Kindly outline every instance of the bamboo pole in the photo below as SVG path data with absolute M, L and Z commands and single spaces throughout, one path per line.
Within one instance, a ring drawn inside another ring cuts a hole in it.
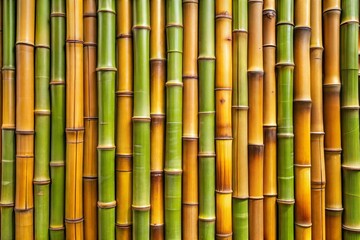
M 310 64 L 311 74 L 310 78 L 311 86 L 311 97 L 312 101 L 311 116 L 311 185 L 311 197 L 312 227 L 312 239 L 317 240 L 324 240 L 326 235 L 325 234 L 325 173 L 324 150 L 324 137 L 323 114 L 322 74 L 322 62 L 323 54 L 322 31 L 322 4 L 321 0 L 312 0 L 310 7 L 310 23 L 311 27 L 310 52 Z
M 131 207 L 132 201 L 132 143 L 132 128 L 133 94 L 133 79 L 132 32 L 132 1 L 127 0 L 125 1 L 117 1 L 117 49 L 118 61 L 117 84 L 116 96 L 117 100 L 117 104 L 116 146 L 116 199 L 117 203 L 116 226 L 116 239 L 131 239 L 132 226 L 132 211 Z
M 276 146 L 277 148 L 276 135 L 276 78 L 275 74 L 276 54 L 276 11 L 275 0 L 264 0 L 263 19 L 263 34 L 264 68 L 264 120 L 263 124 L 264 134 L 264 177 L 263 181 L 264 187 L 264 239 L 275 240 L 277 235 L 276 208 L 277 186 L 276 178 L 277 174 L 276 169 L 277 158 Z
M 294 181 L 293 158 L 293 108 L 292 104 L 293 96 L 293 72 L 294 68 L 293 45 L 293 10 L 294 0 L 279 0 L 277 8 L 278 9 L 277 28 L 277 76 L 277 120 L 278 124 L 277 129 L 277 158 L 278 200 L 278 239 L 283 240 L 289 240 L 294 239 Z
M 150 0 L 137 0 L 133 2 L 133 9 L 134 17 L 133 21 L 134 47 L 134 96 L 133 129 L 133 149 L 134 153 L 133 164 L 133 202 L 132 206 L 133 212 L 133 235 L 134 239 L 149 239 L 150 235 L 150 65 L 149 61 L 150 57 Z
M 199 76 L 199 155 L 199 205 L 199 239 L 214 239 L 215 233 L 215 146 L 215 61 L 215 2 L 211 0 L 203 0 L 199 2 L 199 54 L 198 58 Z
M 324 79 L 323 83 L 324 105 L 323 114 L 324 112 L 324 121 L 325 139 L 324 143 L 325 165 L 325 169 L 326 175 L 332 177 L 327 177 L 325 189 L 326 235 L 326 239 L 342 239 L 342 196 L 341 173 L 341 135 L 340 112 L 340 92 L 341 88 L 340 75 L 340 17 L 341 13 L 340 6 L 340 0 L 327 0 L 323 2 L 323 16 L 324 22 L 323 26 L 324 38 Z
M 248 66 L 247 62 L 248 58 L 248 0 L 237 0 L 233 2 L 233 87 L 233 93 L 232 97 L 233 101 L 232 107 L 233 127 L 232 133 L 234 138 L 233 143 L 233 198 L 232 202 L 233 206 L 233 234 L 234 239 L 248 239 L 249 232 L 248 225 L 248 200 L 249 196 L 248 169 L 248 76 L 247 72 Z
M 215 84 L 216 106 L 216 239 L 232 239 L 232 219 L 231 215 L 232 211 L 232 123 L 231 114 L 232 100 L 231 96 L 232 92 L 232 1 L 228 0 L 217 0 L 215 3 L 215 11 L 216 47 L 215 51 L 216 61 L 216 77 Z
M 263 1 L 257 0 L 253 1 L 249 1 L 249 51 L 248 60 L 249 94 L 249 109 L 248 148 L 249 174 L 249 239 L 263 239 L 264 237 L 263 186 L 263 165 L 264 157 L 263 124 L 263 77 L 264 73 L 263 68 L 263 32 L 262 19 Z
M 166 133 L 165 156 L 165 190 L 164 194 L 165 198 L 165 239 L 182 239 L 181 209 L 182 189 L 182 112 L 183 108 L 182 104 L 183 94 L 182 69 L 183 37 L 183 12 L 181 0 L 169 0 L 166 5 L 166 24 L 167 46 L 167 71 L 166 94 Z
M 294 108 L 294 146 L 295 188 L 295 239 L 311 239 L 312 222 L 311 219 L 311 138 L 310 134 L 312 101 L 311 102 L 310 59 L 310 38 L 311 34 L 310 21 L 310 0 L 303 1 L 295 1 L 295 18 L 294 41 L 294 58 L 295 62 L 294 79 L 294 100 L 293 104 Z
M 89 240 L 93 239 L 97 239 L 97 186 L 98 182 L 97 173 L 97 141 L 98 131 L 97 127 L 98 123 L 97 96 L 96 65 L 97 55 L 96 53 L 97 49 L 96 45 L 97 41 L 97 18 L 96 12 L 97 8 L 95 0 L 84 0 L 84 7 L 83 17 L 84 25 L 84 104 L 84 124 L 85 128 L 84 149 L 84 162 L 83 177 L 84 199 L 87 199 L 84 202 L 84 238 Z
M 15 192 L 15 120 L 15 47 L 15 31 L 16 27 L 15 22 L 16 6 L 16 2 L 11 0 L 3 0 L 2 3 L 2 41 L 2 95 L 3 99 L 2 120 L 2 152 L 0 196 L 0 220 L 1 224 L 0 239 L 15 239 L 14 224 L 14 214 Z
M 183 226 L 182 231 L 183 239 L 193 240 L 198 239 L 198 163 L 197 159 L 198 153 L 198 70 L 197 66 L 198 48 L 198 0 L 183 0 L 184 28 L 184 41 L 183 46 L 184 50 L 183 59 L 183 81 L 184 85 L 183 112 L 183 179 L 182 187 L 183 195 L 182 202 Z
M 65 29 L 66 25 L 65 10 L 65 0 L 53 0 L 51 6 L 51 80 L 50 84 L 51 102 L 51 131 L 50 150 L 51 154 L 50 159 L 51 190 L 50 203 L 50 226 L 49 231 L 50 239 L 65 239 L 64 215 L 65 199 L 65 156 L 65 104 L 65 44 L 66 34 Z
M 66 44 L 66 176 L 65 187 L 66 191 L 65 198 L 65 215 L 66 239 L 83 239 L 83 190 L 82 186 L 83 164 L 83 150 L 84 130 L 83 117 L 84 113 L 83 96 L 83 6 L 82 1 L 76 1 L 66 0 L 67 21 Z
M 358 34 L 359 28 L 358 24 L 359 20 L 359 2 L 351 0 L 342 0 L 341 36 L 341 62 L 342 99 L 341 103 L 342 105 L 341 125 L 343 156 L 342 168 L 343 172 L 343 198 L 344 202 L 343 229 L 343 239 L 356 239 L 360 237 L 360 210 L 358 207 L 359 204 L 360 190 L 358 183 L 360 182 L 359 168 L 360 160 L 359 125 L 359 107 L 358 76 Z
M 151 232 L 151 239 L 161 240 L 164 239 L 164 193 L 163 184 L 164 178 L 163 174 L 164 164 L 164 159 L 165 141 L 164 137 L 165 129 L 165 91 L 166 69 L 165 38 L 165 0 L 151 0 L 150 13 L 151 25 L 150 40 L 151 44 L 150 51 L 151 79 L 151 92 L 150 96 L 151 100 L 151 152 Z
M 35 17 L 35 1 L 31 0 L 19 0 L 17 3 L 17 23 L 16 46 L 16 63 L 17 67 L 16 78 L 16 167 L 16 182 L 15 205 L 15 235 L 16 239 L 33 239 L 34 228 L 33 225 L 33 185 L 32 187 L 34 164 L 34 49 Z
M 0 89 L 1 97 L 1 108 L 0 115 L 1 127 L 2 125 L 3 120 L 2 116 L 3 112 L 2 106 L 3 108 L 3 100 L 2 96 L 3 96 L 2 89 L 2 85 L 3 85 L 2 81 L 2 77 L 3 57 L 3 8 L 3 4 L 2 0 L 0 0 L 0 69 L 1 67 L 0 81 L 1 91 Z M 0 151 L 1 155 L 0 162 L 0 229 L 2 229 L 1 226 L 1 192 L 2 170 L 2 136 L 0 141 L 1 143 Z M 1 239 L 1 235 L 0 233 L 0 237 Z
M 110 1 L 104 0 L 98 1 L 98 53 L 97 63 L 98 99 L 99 118 L 98 133 L 98 174 L 99 178 L 98 185 L 98 239 L 115 239 L 115 209 L 116 205 L 115 194 L 115 81 L 116 73 L 115 50 L 115 29 L 116 19 L 115 0 Z
M 35 51 L 35 135 L 35 151 L 34 188 L 34 198 L 35 208 L 34 212 L 35 222 L 35 239 L 48 239 L 49 237 L 48 231 L 49 227 L 50 203 L 50 173 L 49 169 L 50 149 L 50 92 L 48 91 L 50 79 L 50 2 L 46 0 L 36 0 Z

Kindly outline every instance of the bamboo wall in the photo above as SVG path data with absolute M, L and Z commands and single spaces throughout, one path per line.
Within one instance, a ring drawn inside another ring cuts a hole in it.
M 2 134 L 0 140 L 0 240 L 146 239 L 214 239 L 321 240 L 360 239 L 360 130 L 359 102 L 360 60 L 359 0 L 0 0 L 0 121 Z

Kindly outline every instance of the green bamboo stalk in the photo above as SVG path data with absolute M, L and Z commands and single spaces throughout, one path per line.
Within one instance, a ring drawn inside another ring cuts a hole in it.
M 204 0 L 199 2 L 199 56 L 198 60 L 199 70 L 199 239 L 214 239 L 215 233 L 215 146 L 215 17 L 215 2 L 211 0 Z
M 233 209 L 232 213 L 233 223 L 233 234 L 234 239 L 248 239 L 249 234 L 248 217 L 248 199 L 249 195 L 248 188 L 248 130 L 247 132 L 248 124 L 248 77 L 247 72 L 248 66 L 247 62 L 248 56 L 248 0 L 234 0 L 233 3 L 233 97 L 233 106 L 232 110 L 233 114 L 233 172 Z
M 167 64 L 166 101 L 166 127 L 165 172 L 165 239 L 181 239 L 181 215 L 182 165 L 182 95 L 183 91 L 182 74 L 182 56 L 183 44 L 182 13 L 182 0 L 170 0 L 166 2 L 166 24 L 167 46 Z
M 65 170 L 64 166 L 65 162 L 65 74 L 65 43 L 66 35 L 65 0 L 52 0 L 51 9 L 51 80 L 50 84 L 51 102 L 51 113 L 50 160 L 51 181 L 50 210 L 50 239 L 58 240 L 65 239 L 64 218 L 64 210 L 65 206 L 64 199 L 65 194 L 64 189 L 65 185 Z
M 278 154 L 278 228 L 279 233 L 278 238 L 281 240 L 289 240 L 294 239 L 294 172 L 293 165 L 294 161 L 293 156 L 294 153 L 293 148 L 293 108 L 292 104 L 293 96 L 293 74 L 294 66 L 293 47 L 294 5 L 294 0 L 279 0 L 277 7 L 278 18 L 277 23 L 277 80 L 278 84 L 277 107 L 277 113 L 278 125 L 277 132 L 278 144 L 277 148 Z
M 134 239 L 149 239 L 150 235 L 150 61 L 150 0 L 137 0 L 133 2 L 133 26 L 134 56 L 134 96 L 133 129 L 133 218 L 133 235 Z
M 35 223 L 35 239 L 49 239 L 48 229 L 49 227 L 49 191 L 50 177 L 49 168 L 50 146 L 50 95 L 48 90 L 50 77 L 50 2 L 47 0 L 36 0 L 36 14 L 35 53 L 35 160 L 34 181 Z
M 340 35 L 341 47 L 341 61 L 342 101 L 341 128 L 342 138 L 343 160 L 342 164 L 343 172 L 343 203 L 344 208 L 343 221 L 343 235 L 344 239 L 360 239 L 360 208 L 358 207 L 360 202 L 360 186 L 359 188 L 360 178 L 359 172 L 360 158 L 359 127 L 359 103 L 358 80 L 358 34 L 359 28 L 358 24 L 359 16 L 359 2 L 355 0 L 342 0 L 342 11 Z
M 2 146 L 1 178 L 0 193 L 0 220 L 1 224 L 0 235 L 0 239 L 14 239 L 14 212 L 15 190 L 15 108 L 15 30 L 16 24 L 15 26 L 16 6 L 15 1 L 11 0 L 3 0 L 2 18 L 3 28 L 3 46 L 2 54 L 3 64 L 2 69 L 3 93 Z
M 98 142 L 98 194 L 98 220 L 99 224 L 98 239 L 115 239 L 115 209 L 116 205 L 115 196 L 115 82 L 116 72 L 115 49 L 115 42 L 116 38 L 115 25 L 116 18 L 115 11 L 115 0 L 100 0 L 98 3 L 98 55 L 97 66 L 98 88 L 98 107 L 99 111 Z

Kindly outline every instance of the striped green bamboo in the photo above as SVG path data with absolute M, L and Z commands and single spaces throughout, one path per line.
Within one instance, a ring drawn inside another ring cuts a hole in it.
M 150 235 L 150 61 L 150 0 L 137 0 L 133 2 L 133 31 L 134 53 L 134 96 L 133 129 L 133 150 L 134 154 L 133 159 L 133 235 L 134 239 L 149 239 Z
M 358 38 L 359 2 L 355 0 L 342 0 L 342 12 L 340 36 L 341 46 L 340 48 L 341 56 L 340 64 L 341 62 L 342 100 L 341 128 L 342 134 L 342 139 L 343 159 L 342 163 L 343 175 L 343 204 L 344 208 L 343 221 L 343 235 L 344 239 L 360 239 L 360 207 L 359 209 L 360 189 L 359 185 L 360 181 L 359 167 L 360 163 L 359 123 L 359 103 L 358 80 L 357 76 L 358 72 Z
M 248 200 L 249 196 L 248 185 L 248 104 L 248 79 L 247 70 L 248 66 L 247 62 L 248 56 L 248 0 L 235 0 L 233 3 L 233 97 L 232 95 L 233 103 L 232 113 L 233 115 L 233 198 L 233 209 L 232 213 L 233 217 L 233 234 L 234 239 L 247 239 L 249 234 L 248 223 Z
M 60 240 L 65 239 L 64 218 L 64 209 L 65 205 L 64 200 L 65 174 L 65 170 L 64 166 L 65 162 L 65 73 L 65 41 L 66 33 L 65 29 L 66 25 L 65 10 L 65 0 L 52 0 L 51 9 L 51 80 L 50 84 L 51 102 L 51 126 L 50 149 L 51 153 L 50 158 L 51 184 L 50 207 L 50 239 Z
M 167 45 L 167 71 L 166 94 L 166 127 L 165 172 L 165 239 L 181 239 L 181 211 L 182 189 L 182 101 L 183 88 L 182 77 L 182 53 L 183 49 L 182 8 L 182 0 L 170 0 L 166 2 L 166 23 Z
M 14 239 L 14 212 L 15 190 L 15 108 L 15 30 L 15 25 L 16 3 L 12 0 L 3 0 L 2 10 L 3 36 L 2 56 L 3 62 L 2 70 L 3 94 L 2 130 L 2 169 L 0 191 L 0 220 L 1 224 L 0 239 Z
M 36 3 L 35 48 L 35 156 L 34 183 L 34 197 L 35 209 L 34 213 L 35 217 L 35 238 L 44 240 L 49 238 L 48 230 L 49 226 L 49 218 L 50 182 L 49 162 L 50 156 L 50 92 L 48 91 L 49 87 L 50 73 L 50 2 L 47 0 L 37 0 Z
M 278 18 L 277 23 L 277 93 L 277 117 L 278 125 L 277 132 L 278 144 L 277 148 L 278 154 L 278 215 L 278 238 L 281 240 L 289 240 L 294 239 L 294 174 L 293 165 L 294 161 L 293 156 L 294 152 L 293 145 L 293 107 L 292 103 L 293 95 L 293 74 L 294 66 L 293 47 L 294 5 L 294 0 L 279 0 L 277 7 Z
M 215 233 L 215 149 L 215 17 L 215 2 L 212 0 L 201 0 L 199 3 L 199 55 L 198 59 L 199 73 L 199 240 L 214 239 Z
M 115 208 L 116 204 L 115 197 L 115 79 L 116 75 L 115 48 L 115 42 L 116 38 L 115 25 L 116 18 L 115 11 L 115 0 L 100 0 L 98 3 L 98 53 L 97 68 L 98 90 L 98 103 L 99 115 L 98 138 L 98 217 L 98 239 L 115 239 Z

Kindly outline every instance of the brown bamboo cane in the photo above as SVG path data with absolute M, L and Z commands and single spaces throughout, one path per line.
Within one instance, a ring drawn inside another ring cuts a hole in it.
M 116 156 L 116 202 L 117 200 L 116 235 L 116 239 L 131 239 L 132 233 L 132 210 L 131 206 L 132 202 L 132 154 L 133 156 L 132 137 L 133 89 L 133 69 L 132 46 L 132 1 L 126 0 L 117 0 L 117 47 L 118 63 L 117 86 L 116 94 L 117 98 L 117 113 Z
M 17 17 L 16 52 L 16 84 L 16 137 L 16 182 L 15 205 L 15 238 L 23 240 L 26 239 L 33 239 L 33 187 L 32 183 L 33 179 L 34 151 L 34 43 L 35 21 L 35 0 L 19 0 L 17 3 Z
M 83 190 L 82 186 L 83 166 L 83 152 L 84 130 L 83 117 L 84 113 L 83 96 L 83 23 L 83 2 L 67 0 L 66 4 L 67 20 L 66 53 L 66 143 L 66 163 L 65 206 L 65 217 L 66 239 L 83 239 Z
M 159 240 L 164 239 L 164 189 L 163 191 L 164 177 L 163 173 L 164 165 L 164 153 L 165 147 L 164 143 L 165 123 L 165 91 L 166 69 L 165 36 L 165 0 L 151 0 L 151 30 L 150 39 L 151 45 L 150 49 L 151 79 L 151 163 L 151 239 Z
M 312 226 L 312 239 L 320 240 L 325 239 L 325 173 L 324 150 L 324 137 L 323 114 L 322 76 L 322 58 L 323 54 L 322 31 L 322 5 L 321 0 L 311 0 L 310 20 L 311 30 L 310 48 L 311 94 L 312 103 L 311 114 L 311 166 L 311 196 Z
M 275 71 L 276 57 L 276 0 L 264 0 L 263 19 L 263 40 L 264 62 L 264 123 L 263 121 L 264 129 L 264 178 L 263 182 L 264 186 L 264 238 L 270 240 L 270 239 L 275 240 L 277 232 L 276 215 L 277 181 L 277 157 L 276 150 L 277 146 L 276 141 L 276 79 Z
M 340 92 L 341 88 L 340 75 L 340 17 L 341 13 L 340 4 L 340 0 L 325 0 L 323 3 L 323 18 L 324 22 L 323 26 L 324 38 L 324 81 L 323 85 L 324 103 L 324 108 L 325 152 L 325 171 L 327 176 L 332 176 L 327 178 L 325 189 L 326 235 L 326 239 L 342 239 L 342 202 L 341 169 L 341 136 L 340 113 Z
M 97 102 L 96 59 L 97 55 L 96 54 L 97 49 L 96 45 L 97 41 L 97 28 L 96 11 L 97 9 L 95 0 L 85 0 L 84 3 L 83 17 L 84 25 L 84 78 L 84 125 L 85 129 L 84 144 L 84 162 L 83 177 L 84 199 L 86 199 L 84 202 L 84 238 L 89 240 L 93 239 L 97 239 L 97 186 L 98 182 L 97 171 L 97 137 L 98 133 L 97 128 L 98 123 Z
M 311 114 L 310 66 L 310 36 L 311 32 L 310 23 L 310 0 L 304 1 L 295 1 L 295 20 L 294 43 L 294 58 L 295 62 L 294 79 L 294 141 L 295 151 L 294 156 L 295 178 L 295 235 L 296 239 L 311 239 L 311 152 L 310 130 Z
M 263 124 L 263 77 L 264 73 L 263 68 L 263 44 L 262 19 L 263 1 L 256 0 L 252 1 L 249 1 L 249 48 L 248 65 L 249 87 L 249 120 L 248 143 L 249 179 L 249 239 L 264 239 L 264 226 L 263 197 L 263 163 L 264 157 Z
M 184 37 L 183 68 L 183 81 L 184 85 L 183 112 L 183 194 L 182 202 L 183 222 L 182 227 L 183 239 L 193 240 L 198 239 L 198 164 L 197 160 L 198 150 L 198 70 L 197 66 L 198 46 L 198 0 L 183 0 L 184 28 Z
M 217 0 L 215 6 L 216 21 L 215 25 L 216 33 L 216 47 L 215 51 L 216 57 L 216 81 L 215 85 L 216 105 L 216 239 L 232 239 L 232 219 L 231 215 L 232 211 L 232 122 L 231 115 L 232 93 L 232 1 L 228 0 Z

